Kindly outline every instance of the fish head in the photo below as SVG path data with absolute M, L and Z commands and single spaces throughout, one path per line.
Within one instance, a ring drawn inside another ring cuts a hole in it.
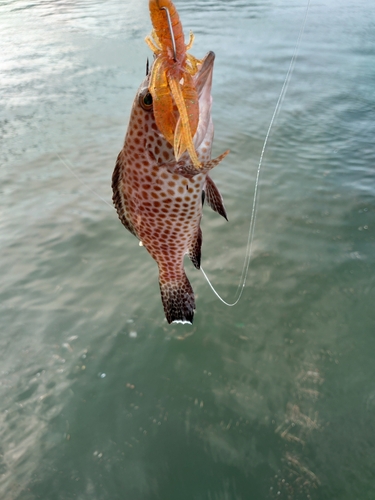
M 168 162 L 173 162 L 175 159 L 173 151 L 173 147 L 167 140 L 157 126 L 154 111 L 153 98 L 149 89 L 151 72 L 149 72 L 144 79 L 138 89 L 133 104 L 126 139 L 127 150 L 143 157 L 146 161 L 150 161 L 154 164 L 162 164 Z
M 144 132 L 143 137 L 147 151 L 153 156 L 157 163 L 162 163 L 174 160 L 171 145 L 157 128 L 153 108 L 153 103 L 152 96 L 149 90 L 150 80 L 152 69 L 151 67 L 138 89 L 133 104 L 130 122 L 136 123 L 136 129 L 140 129 Z M 210 51 L 198 65 L 198 69 L 193 78 L 199 101 L 199 120 L 197 130 L 192 140 L 199 157 L 201 145 L 210 155 L 214 129 L 211 116 L 212 99 L 211 95 L 213 70 L 215 54 Z M 181 158 L 182 163 L 185 161 L 190 163 L 189 155 L 186 151 Z M 130 123 L 128 132 L 135 130 Z M 178 111 L 176 106 L 175 110 L 176 116 L 176 123 L 178 118 Z

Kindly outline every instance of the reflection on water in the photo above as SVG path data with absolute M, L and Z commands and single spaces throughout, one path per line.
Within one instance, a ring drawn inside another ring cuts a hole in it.
M 114 211 L 91 192 L 90 188 L 111 204 L 110 178 L 115 159 L 122 143 L 132 100 L 143 75 L 148 51 L 143 39 L 150 29 L 146 2 L 31 2 L 16 0 L 0 4 L 0 27 L 2 35 L 0 138 L 1 331 L 0 424 L 0 492 L 4 500 L 59 499 L 286 499 L 373 500 L 374 474 L 374 267 L 374 43 L 372 2 L 335 2 L 311 6 L 294 73 L 264 156 L 252 264 L 243 299 L 236 308 L 225 308 L 210 291 L 201 274 L 188 265 L 188 272 L 197 296 L 197 313 L 193 327 L 165 324 L 159 296 L 156 268 L 147 254 L 121 226 Z M 176 0 L 187 33 L 190 28 L 197 34 L 193 52 L 198 58 L 210 49 L 216 52 L 214 83 L 215 148 L 218 152 L 230 147 L 231 155 L 212 174 L 225 199 L 229 223 L 206 209 L 203 224 L 203 263 L 219 292 L 230 301 L 235 293 L 245 250 L 254 179 L 263 142 L 293 51 L 306 7 L 298 2 L 187 1 L 180 5 Z

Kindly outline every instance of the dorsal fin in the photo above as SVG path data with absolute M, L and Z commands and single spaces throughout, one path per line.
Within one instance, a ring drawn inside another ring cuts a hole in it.
M 134 235 L 138 238 L 138 236 L 130 220 L 128 219 L 126 211 L 126 202 L 124 194 L 120 187 L 122 177 L 125 166 L 124 167 L 123 149 L 119 154 L 117 158 L 116 165 L 113 173 L 112 180 L 112 184 L 113 194 L 112 199 L 117 212 L 119 218 L 123 225 Z

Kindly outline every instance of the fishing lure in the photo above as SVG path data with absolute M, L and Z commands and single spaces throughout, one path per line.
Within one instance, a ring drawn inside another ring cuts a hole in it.
M 186 53 L 193 43 L 193 35 L 185 46 L 182 28 L 176 9 L 170 0 L 150 0 L 149 5 L 154 32 L 145 40 L 155 53 L 155 59 L 135 97 L 123 148 L 118 156 L 112 179 L 113 201 L 120 219 L 124 226 L 139 239 L 157 263 L 159 268 L 159 284 L 166 318 L 168 322 L 192 323 L 195 309 L 194 293 L 185 272 L 183 263 L 184 255 L 188 254 L 195 267 L 200 269 L 202 237 L 200 226 L 203 203 L 205 199 L 212 209 L 227 218 L 222 198 L 209 173 L 230 151 L 225 152 L 215 159 L 210 159 L 214 130 L 211 115 L 211 94 L 213 67 L 215 55 L 210 51 L 201 61 Z
M 201 167 L 193 143 L 193 137 L 196 132 L 199 120 L 199 108 L 198 95 L 193 78 L 202 62 L 186 52 L 193 46 L 194 36 L 191 32 L 189 43 L 185 45 L 183 30 L 176 8 L 170 0 L 150 0 L 149 4 L 151 20 L 154 28 L 150 36 L 146 37 L 146 42 L 154 53 L 156 58 L 152 68 L 149 89 L 153 99 L 155 120 L 159 130 L 174 148 L 174 153 L 177 160 L 187 150 L 194 166 Z M 174 111 L 177 106 L 178 113 Z

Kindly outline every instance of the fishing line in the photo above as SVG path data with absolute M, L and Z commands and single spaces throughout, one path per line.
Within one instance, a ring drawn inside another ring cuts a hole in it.
M 63 164 L 69 171 L 72 175 L 78 179 L 81 184 L 87 188 L 101 200 L 106 204 L 112 209 L 115 209 L 113 205 L 109 203 L 94 190 L 84 181 L 80 178 L 68 164 L 68 162 L 71 163 L 69 160 L 65 161 L 60 155 L 59 153 L 55 152 L 56 155 Z
M 252 247 L 254 235 L 258 201 L 259 197 L 259 183 L 262 164 L 269 137 L 277 115 L 280 109 L 292 76 L 302 37 L 305 29 L 310 3 L 311 0 L 308 0 L 303 21 L 299 33 L 292 57 L 272 116 L 270 122 L 264 141 L 259 160 L 255 181 L 253 201 L 245 256 L 243 267 L 236 293 L 234 302 L 230 303 L 226 302 L 215 289 L 202 267 L 201 268 L 202 273 L 213 292 L 218 297 L 221 302 L 230 307 L 235 306 L 241 299 L 248 275 L 252 251 Z
M 113 205 L 111 204 L 93 189 L 78 175 L 77 175 L 73 169 L 73 164 L 69 160 L 65 159 L 58 153 L 57 149 L 57 145 L 50 141 L 49 142 L 54 149 L 54 153 L 56 156 L 65 167 L 80 183 L 94 194 L 98 198 L 102 201 L 112 209 L 115 209 Z M 40 131 L 38 132 L 43 132 L 37 123 L 33 125 Z

